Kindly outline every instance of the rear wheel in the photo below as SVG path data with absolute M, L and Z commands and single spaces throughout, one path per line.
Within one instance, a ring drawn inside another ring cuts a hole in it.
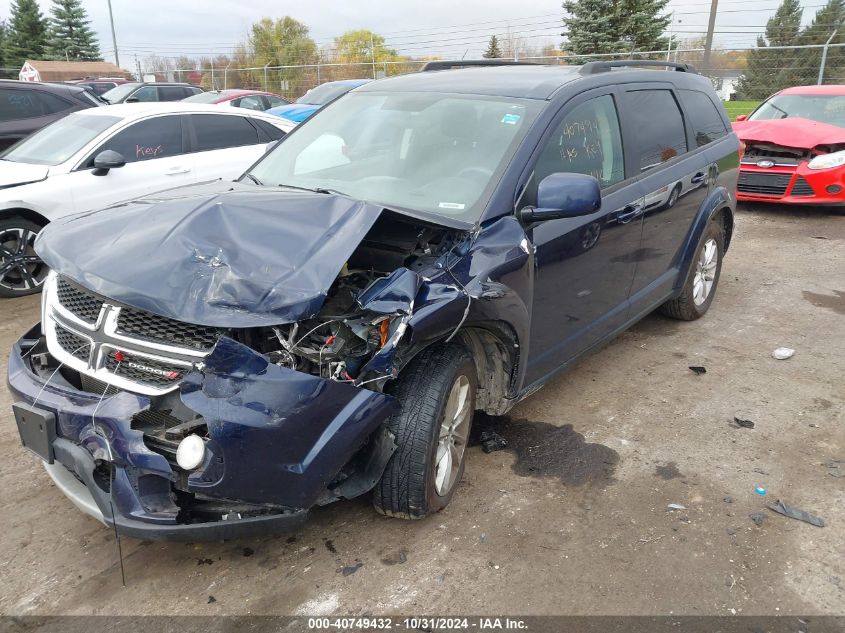
M 34 252 L 34 242 L 42 227 L 35 223 L 20 217 L 13 217 L 0 220 L 0 297 L 15 297 L 33 294 L 39 292 L 49 269 Z
M 448 504 L 463 474 L 466 449 L 475 406 L 476 384 L 475 365 L 468 351 L 461 345 L 436 346 L 422 352 L 404 370 L 390 391 L 399 401 L 401 408 L 390 418 L 389 427 L 396 439 L 397 448 L 374 491 L 373 501 L 376 509 L 385 515 L 409 519 L 418 519 L 440 510 Z
M 710 222 L 701 239 L 681 293 L 678 297 L 667 302 L 660 307 L 660 312 L 666 316 L 682 320 L 694 320 L 699 318 L 707 312 L 714 298 L 719 279 L 724 248 L 724 234 L 721 224 L 717 220 Z

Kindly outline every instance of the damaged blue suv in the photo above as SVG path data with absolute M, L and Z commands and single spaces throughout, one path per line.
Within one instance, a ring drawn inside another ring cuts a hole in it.
M 709 310 L 733 229 L 739 143 L 708 80 L 686 66 L 654 63 L 671 69 L 635 69 L 624 63 L 591 63 L 581 67 L 513 65 L 424 72 L 369 83 L 328 106 L 292 133 L 236 182 L 216 182 L 183 188 L 52 223 L 38 236 L 37 252 L 53 270 L 44 288 L 41 321 L 16 343 L 10 355 L 8 380 L 22 444 L 42 458 L 53 481 L 78 507 L 125 534 L 145 539 L 217 539 L 298 528 L 311 507 L 370 493 L 379 513 L 409 519 L 422 518 L 446 506 L 460 482 L 474 411 L 500 416 L 563 369 L 657 308 L 677 319 L 694 320 Z

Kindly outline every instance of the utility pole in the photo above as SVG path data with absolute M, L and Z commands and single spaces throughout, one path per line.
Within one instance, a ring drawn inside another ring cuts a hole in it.
M 110 24 L 115 58 L 115 62 L 118 67 L 120 66 L 118 49 L 117 44 L 112 11 L 111 0 L 107 0 L 108 6 Z
M 838 29 L 835 29 L 826 42 L 822 51 L 822 55 L 820 65 L 817 82 L 820 86 L 823 82 L 824 75 L 828 50 L 829 45 L 835 36 Z
M 137 81 L 141 82 L 143 79 L 140 62 L 139 62 L 137 54 L 136 53 L 134 57 L 135 59 L 136 71 Z
M 711 0 L 711 5 L 708 26 L 705 43 L 703 56 L 702 69 L 705 73 L 709 71 L 711 52 L 717 12 L 718 0 Z
M 376 80 L 376 59 L 375 54 L 374 37 L 372 31 L 370 35 L 372 66 L 372 71 L 373 79 Z

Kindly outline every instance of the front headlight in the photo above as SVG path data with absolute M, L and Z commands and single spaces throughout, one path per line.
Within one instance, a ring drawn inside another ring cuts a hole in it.
M 808 163 L 808 168 L 815 170 L 829 169 L 845 165 L 845 150 L 817 156 Z
M 53 288 L 56 282 L 57 275 L 54 270 L 50 270 L 42 286 L 41 309 L 41 316 L 42 328 L 45 328 L 44 324 L 47 316 L 48 302 L 53 291 Z

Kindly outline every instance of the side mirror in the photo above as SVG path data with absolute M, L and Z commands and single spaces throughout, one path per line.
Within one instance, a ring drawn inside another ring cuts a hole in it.
M 112 169 L 123 167 L 126 163 L 125 158 L 118 152 L 111 150 L 104 150 L 95 156 L 94 161 L 94 167 L 93 174 L 100 176 L 105 175 Z
M 127 103 L 135 103 L 139 102 L 139 101 L 138 97 L 133 97 L 135 96 L 127 98 L 124 102 Z
M 736 117 L 736 121 L 739 122 L 744 121 L 747 119 L 748 115 L 744 114 Z
M 526 224 L 548 220 L 588 215 L 597 211 L 601 208 L 601 194 L 599 182 L 594 177 L 582 174 L 572 173 L 554 173 L 547 176 L 539 183 L 537 197 L 538 207 L 526 207 L 519 211 L 520 221 Z

